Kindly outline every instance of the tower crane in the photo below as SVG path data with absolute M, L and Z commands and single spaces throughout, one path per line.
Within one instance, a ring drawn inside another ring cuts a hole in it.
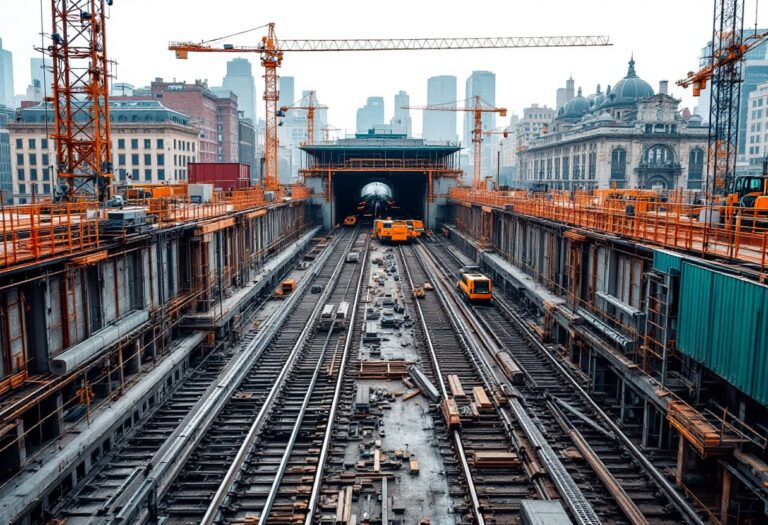
M 313 90 L 296 103 L 290 106 L 284 106 L 280 107 L 280 112 L 284 115 L 287 111 L 294 110 L 306 110 L 307 114 L 307 145 L 311 145 L 314 144 L 314 120 L 315 110 L 329 109 L 324 105 L 318 105 L 315 96 L 315 91 Z
M 175 51 L 177 59 L 187 59 L 190 52 L 259 53 L 264 70 L 265 86 L 264 98 L 266 107 L 265 116 L 265 189 L 278 190 L 277 155 L 278 140 L 277 133 L 277 101 L 279 95 L 277 81 L 277 68 L 281 66 L 285 52 L 373 51 L 473 49 L 591 47 L 612 45 L 609 36 L 570 36 L 467 38 L 417 38 L 371 39 L 316 39 L 278 40 L 275 33 L 275 23 L 236 33 L 241 34 L 266 27 L 268 32 L 257 46 L 237 46 L 224 43 L 222 47 L 212 47 L 211 42 L 222 41 L 224 37 L 200 43 L 186 42 L 171 42 L 168 49 Z
M 472 112 L 473 116 L 473 128 L 472 132 L 473 152 L 473 188 L 480 189 L 483 183 L 481 177 L 481 153 L 482 137 L 485 132 L 482 127 L 482 115 L 485 113 L 498 113 L 501 117 L 505 117 L 507 113 L 507 108 L 501 108 L 493 107 L 483 102 L 480 96 L 475 96 L 471 98 L 472 102 L 472 106 L 467 106 L 466 102 L 471 99 L 465 99 L 465 107 L 457 107 L 455 102 L 422 106 L 404 106 L 403 109 L 409 109 L 433 111 Z
M 341 131 L 341 128 L 336 127 L 331 125 L 327 125 L 322 128 L 323 134 L 323 141 L 327 143 L 330 139 L 330 132 L 333 131 Z
M 706 192 L 712 195 L 732 192 L 734 187 L 738 147 L 740 92 L 742 80 L 742 62 L 748 52 L 768 40 L 768 33 L 755 34 L 743 39 L 744 0 L 715 0 L 712 37 L 712 52 L 709 63 L 697 72 L 689 72 L 686 78 L 679 80 L 676 84 L 684 88 L 692 87 L 693 96 L 698 97 L 707 84 L 711 84 L 710 103 Z

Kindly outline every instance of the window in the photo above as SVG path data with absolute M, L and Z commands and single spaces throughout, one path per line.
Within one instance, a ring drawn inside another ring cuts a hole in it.
M 48 194 L 52 193 L 51 192 L 51 188 L 50 184 L 43 184 L 43 193 Z
M 147 181 L 151 181 L 152 179 L 152 170 L 150 169 L 145 169 L 144 172 L 144 179 Z
M 692 181 L 696 181 L 696 187 L 699 187 L 703 177 L 704 159 L 704 151 L 700 148 L 696 148 L 690 151 L 689 156 L 688 176 L 689 182 L 689 188 Z
M 659 144 L 652 147 L 648 150 L 646 152 L 643 159 L 645 163 L 658 166 L 671 165 L 674 161 L 672 153 L 668 147 Z
M 34 138 L 30 138 L 29 140 L 28 138 L 28 144 L 30 149 L 35 149 L 36 147 L 36 141 Z
M 566 156 L 562 158 L 562 167 L 563 165 L 562 176 L 563 180 L 568 180 L 569 178 L 569 158 L 570 157 Z
M 15 143 L 16 145 L 16 149 L 23 149 L 23 139 L 17 138 Z
M 42 155 L 42 164 L 43 166 L 47 166 L 50 164 L 49 160 L 50 162 L 49 154 L 45 153 L 43 154 Z
M 195 151 L 196 146 L 194 142 L 192 144 L 192 152 L 196 152 Z
M 139 169 L 135 168 L 133 170 L 132 168 L 131 176 L 132 180 L 137 181 L 139 180 Z
M 157 154 L 157 165 L 159 166 L 163 166 L 164 164 L 164 154 Z
M 144 154 L 144 165 L 148 166 L 152 164 L 152 159 L 151 154 Z
M 574 180 L 578 180 L 580 176 L 580 158 L 578 154 L 573 156 L 573 178 Z
M 158 180 L 165 180 L 165 170 L 163 169 L 158 169 Z
M 41 148 L 47 150 L 49 146 L 48 145 L 48 140 L 47 138 L 43 138 L 42 140 L 41 138 Z
M 132 154 L 131 157 L 131 163 L 134 165 L 138 165 L 139 163 L 139 154 Z
M 43 180 L 46 181 L 50 180 L 50 171 L 48 167 L 44 167 L 42 170 Z
M 134 149 L 138 149 L 138 139 L 131 139 L 131 148 Z
M 596 152 L 592 151 L 589 155 L 589 161 L 588 178 L 591 180 L 595 180 L 596 176 Z
M 174 149 L 177 149 L 177 141 L 178 140 L 174 139 L 173 146 Z
M 126 155 L 122 153 L 121 153 L 119 154 L 118 155 L 118 166 L 125 166 L 126 162 Z
M 611 158 L 611 180 L 626 180 L 626 150 L 622 148 L 616 148 L 612 151 Z
M 151 149 L 151 139 L 144 139 L 144 149 Z
M 17 154 L 17 165 L 19 166 L 23 166 L 24 164 L 24 155 L 22 154 Z
M 125 139 L 118 139 L 118 149 L 125 149 Z
M 25 170 L 23 169 L 18 169 L 17 172 L 17 178 L 20 182 L 21 181 L 25 180 Z
M 164 140 L 162 139 L 157 139 L 156 142 L 157 149 L 164 149 Z
M 26 185 L 24 184 L 19 184 L 19 193 L 22 194 L 26 194 L 27 192 Z
M 30 165 L 34 166 L 37 165 L 37 155 L 33 153 L 30 153 L 29 155 L 29 159 Z
M 38 176 L 37 169 L 33 168 L 31 168 L 30 171 L 30 180 L 34 181 L 38 180 Z

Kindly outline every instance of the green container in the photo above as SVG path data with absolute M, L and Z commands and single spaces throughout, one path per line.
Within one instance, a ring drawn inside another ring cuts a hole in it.
M 681 269 L 680 300 L 678 332 L 678 350 L 707 367 L 762 404 L 768 406 L 768 287 L 745 279 L 710 270 L 682 260 Z
M 653 259 L 653 267 L 654 269 L 663 273 L 669 273 L 670 268 L 678 271 L 680 271 L 682 263 L 684 259 L 683 256 L 669 251 L 656 249 L 658 250 L 654 250 Z

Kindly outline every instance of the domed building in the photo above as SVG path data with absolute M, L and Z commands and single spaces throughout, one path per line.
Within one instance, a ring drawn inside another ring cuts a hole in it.
M 575 97 L 563 103 L 548 127 L 548 131 L 530 139 L 519 150 L 516 186 L 527 187 L 544 184 L 554 189 L 639 188 L 671 189 L 680 188 L 699 190 L 703 185 L 707 129 L 702 126 L 699 116 L 680 113 L 678 108 L 680 101 L 669 95 L 667 81 L 660 82 L 658 92 L 637 74 L 635 59 L 631 57 L 625 76 L 603 93 L 598 85 L 595 94 L 584 96 L 580 88 Z

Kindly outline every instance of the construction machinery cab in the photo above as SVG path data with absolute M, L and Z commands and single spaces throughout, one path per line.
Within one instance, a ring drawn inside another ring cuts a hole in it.
M 754 207 L 768 208 L 768 175 L 764 174 L 762 175 L 750 175 L 739 177 L 736 181 L 734 188 L 734 192 L 728 196 L 728 204 L 748 208 L 756 208 Z

